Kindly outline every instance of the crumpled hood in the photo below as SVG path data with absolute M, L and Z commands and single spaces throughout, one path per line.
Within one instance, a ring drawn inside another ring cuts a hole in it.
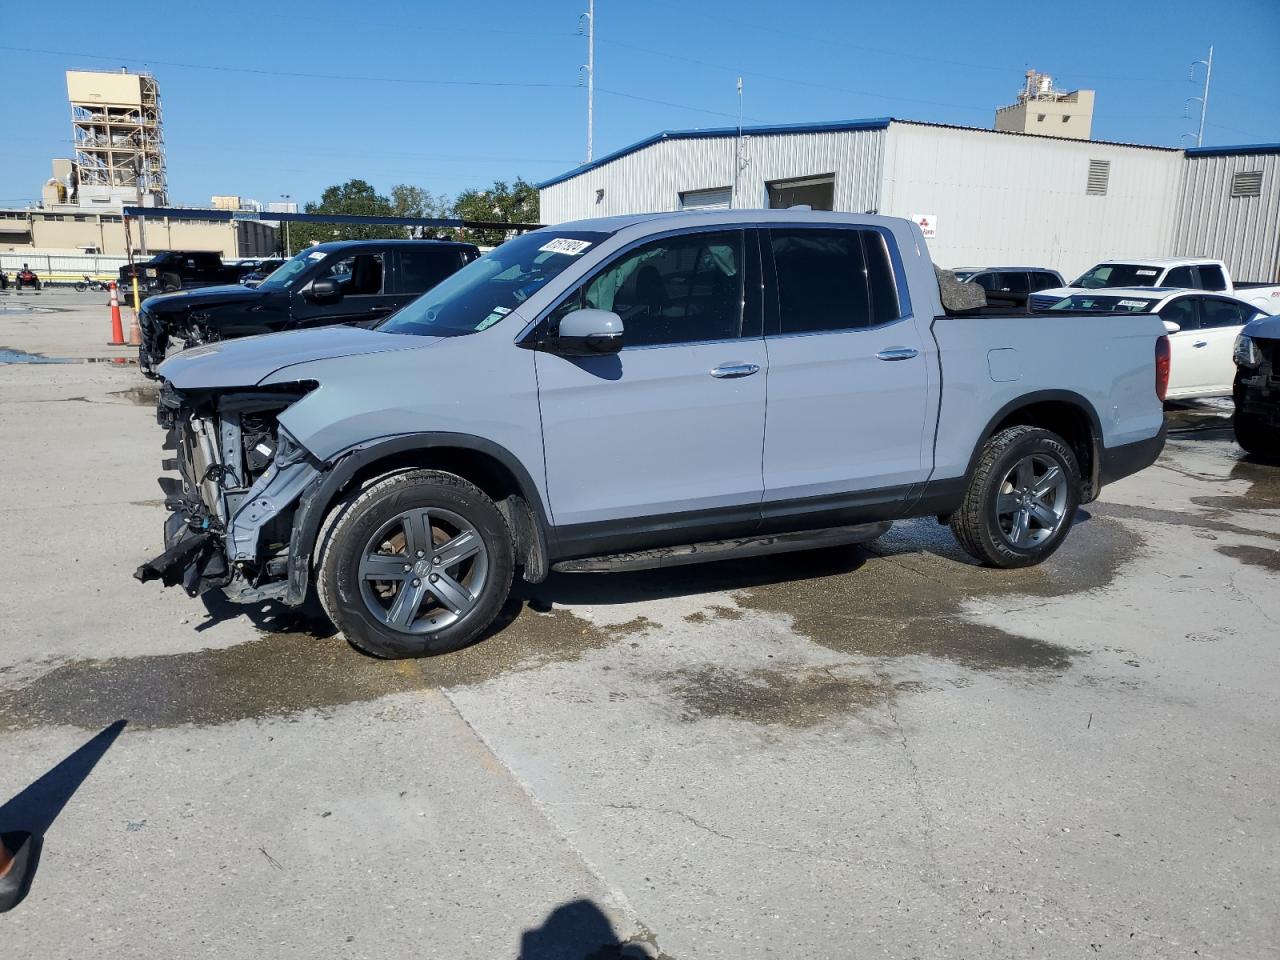
M 1260 317 L 1245 325 L 1242 330 L 1243 334 L 1252 338 L 1271 339 L 1280 339 L 1280 315 Z
M 331 326 L 220 341 L 186 350 L 166 360 L 158 369 L 158 374 L 179 389 L 204 389 L 256 385 L 275 372 L 292 365 L 312 361 L 406 349 L 418 349 L 434 343 L 441 339 L 397 334 L 387 334 L 352 326 Z
M 143 310 L 149 313 L 161 315 L 188 312 L 205 307 L 255 302 L 264 298 L 268 292 L 238 284 L 229 284 L 155 295 L 146 298 L 143 304 Z

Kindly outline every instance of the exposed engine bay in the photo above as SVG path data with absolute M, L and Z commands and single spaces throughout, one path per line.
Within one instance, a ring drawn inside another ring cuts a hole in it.
M 272 597 L 297 604 L 302 598 L 289 596 L 289 555 L 297 502 L 305 487 L 318 477 L 321 467 L 278 423 L 278 415 L 316 386 L 312 383 L 222 391 L 207 390 L 179 391 L 166 381 L 159 393 L 156 419 L 166 430 L 165 449 L 174 453 L 163 465 L 179 474 L 159 478 L 170 514 L 165 525 L 166 551 L 134 572 L 139 580 L 161 579 L 166 586 L 181 584 L 192 597 L 214 588 L 223 588 L 230 599 L 251 602 Z

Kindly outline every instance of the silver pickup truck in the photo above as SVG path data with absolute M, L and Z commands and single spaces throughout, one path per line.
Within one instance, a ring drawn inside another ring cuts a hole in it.
M 199 592 L 220 587 L 235 601 L 301 603 L 314 586 L 328 615 L 354 644 L 385 657 L 435 654 L 471 643 L 492 623 L 516 573 L 535 583 L 552 571 L 602 571 L 654 567 L 872 539 L 899 518 L 930 515 L 949 523 L 963 547 L 984 565 L 1013 568 L 1042 562 L 1062 543 L 1078 511 L 1106 483 L 1150 465 L 1162 450 L 1169 349 L 1162 322 L 1153 315 L 948 315 L 919 227 L 901 219 L 803 211 L 740 210 L 631 216 L 563 224 L 509 240 L 373 328 L 337 327 L 253 337 L 189 349 L 163 363 L 159 415 L 180 476 L 166 477 L 166 550 L 135 574 Z

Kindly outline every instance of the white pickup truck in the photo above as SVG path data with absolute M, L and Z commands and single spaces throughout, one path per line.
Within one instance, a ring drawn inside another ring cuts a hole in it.
M 1105 288 L 1152 287 L 1194 289 L 1223 293 L 1243 300 L 1270 314 L 1280 313 L 1280 285 L 1267 282 L 1234 282 L 1223 261 L 1204 258 L 1164 258 L 1137 260 L 1112 260 L 1098 263 L 1066 287 L 1041 290 L 1031 296 L 1030 303 L 1032 311 L 1046 310 L 1065 297 Z

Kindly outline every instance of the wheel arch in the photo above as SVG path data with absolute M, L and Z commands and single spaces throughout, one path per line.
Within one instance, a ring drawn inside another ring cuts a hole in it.
M 1092 403 L 1082 395 L 1069 390 L 1043 390 L 1022 395 L 1004 404 L 988 422 L 980 435 L 972 453 L 965 474 L 966 484 L 971 480 L 985 445 L 996 433 L 1011 426 L 1024 425 L 1039 427 L 1057 433 L 1071 446 L 1079 464 L 1082 478 L 1081 504 L 1095 499 L 1100 490 L 1100 449 L 1102 441 L 1101 420 Z
M 484 438 L 455 433 L 425 432 L 387 438 L 356 447 L 341 456 L 303 493 L 295 516 L 289 555 L 289 602 L 301 603 L 305 597 L 311 574 L 312 557 L 319 532 L 331 509 L 347 491 L 382 476 L 408 469 L 437 469 L 456 474 L 473 483 L 495 502 L 507 521 L 512 534 L 518 563 L 523 567 L 524 580 L 536 583 L 545 578 L 548 569 L 547 534 L 549 523 L 539 490 L 524 465 L 504 447 Z

